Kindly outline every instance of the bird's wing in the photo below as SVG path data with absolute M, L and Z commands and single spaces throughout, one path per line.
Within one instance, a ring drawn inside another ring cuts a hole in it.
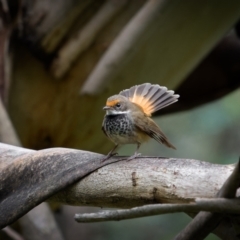
M 151 114 L 165 107 L 178 101 L 179 95 L 175 94 L 174 95 L 174 91 L 169 90 L 165 87 L 161 86 L 157 84 L 144 83 L 144 84 L 134 86 L 129 89 L 124 90 L 119 93 L 120 95 L 124 96 L 130 100 L 132 102 L 138 105 L 142 108 L 144 112 L 147 116 L 151 116 Z
M 135 121 L 134 122 L 136 129 L 146 134 L 157 141 L 158 142 L 163 144 L 170 148 L 176 149 L 169 141 L 165 135 L 154 121 L 150 118 L 146 116 L 145 118 L 140 117 Z

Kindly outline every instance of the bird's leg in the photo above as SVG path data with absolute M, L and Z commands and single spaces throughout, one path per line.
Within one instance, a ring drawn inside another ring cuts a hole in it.
M 137 148 L 134 154 L 135 155 L 133 155 L 126 160 L 128 161 L 132 160 L 141 155 L 141 153 L 138 153 L 138 151 L 140 147 L 141 144 L 139 143 L 137 143 Z
M 109 152 L 105 158 L 100 161 L 103 162 L 107 160 L 113 156 L 117 155 L 119 153 L 114 153 L 114 151 L 119 147 L 118 143 L 117 145 L 115 145 L 113 149 Z

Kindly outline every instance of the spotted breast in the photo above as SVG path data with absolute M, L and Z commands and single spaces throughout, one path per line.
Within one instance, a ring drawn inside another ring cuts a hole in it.
M 134 137 L 134 126 L 132 121 L 131 118 L 128 117 L 127 114 L 120 114 L 118 115 L 106 115 L 104 121 L 103 127 L 106 134 L 114 143 L 123 144 L 125 144 L 134 143 L 135 139 L 133 139 Z

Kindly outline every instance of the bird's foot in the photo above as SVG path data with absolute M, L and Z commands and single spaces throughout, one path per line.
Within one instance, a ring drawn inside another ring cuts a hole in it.
M 130 161 L 136 158 L 137 157 L 141 156 L 141 153 L 135 153 L 135 154 L 128 158 L 127 159 L 126 161 Z
M 118 153 L 109 153 L 108 155 L 101 160 L 101 163 L 109 159 L 114 156 L 118 155 Z

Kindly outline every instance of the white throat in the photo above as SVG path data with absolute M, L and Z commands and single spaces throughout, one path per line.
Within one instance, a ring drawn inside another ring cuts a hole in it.
M 117 111 L 113 109 L 109 110 L 111 109 L 107 110 L 106 111 L 106 115 L 113 115 L 126 114 L 130 112 L 129 110 L 125 111 Z

